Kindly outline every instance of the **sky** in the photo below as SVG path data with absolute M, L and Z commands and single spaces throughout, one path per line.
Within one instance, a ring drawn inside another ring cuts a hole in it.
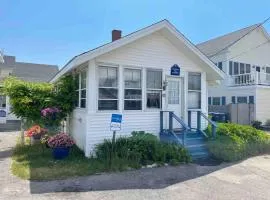
M 194 43 L 196 44 L 210 39 L 242 28 L 253 24 L 261 22 L 270 16 L 270 0 L 185 0 L 138 0 L 134 1 L 128 0 L 46 0 L 0 0 L 0 47 L 6 55 L 15 55 L 17 61 L 50 64 L 56 64 L 61 68 L 69 60 L 76 55 L 111 41 L 111 30 L 116 29 L 122 30 L 124 36 L 125 35 L 163 19 L 167 19 L 181 32 Z M 270 22 L 265 24 L 265 28 L 270 32 Z

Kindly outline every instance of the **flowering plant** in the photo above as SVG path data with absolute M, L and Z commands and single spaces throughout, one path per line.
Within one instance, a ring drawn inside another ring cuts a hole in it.
M 26 136 L 29 137 L 40 135 L 43 135 L 47 133 L 47 130 L 43 128 L 42 129 L 39 125 L 35 125 L 33 126 L 26 131 Z
M 48 146 L 52 148 L 61 147 L 72 147 L 75 143 L 74 141 L 68 134 L 64 133 L 60 133 L 58 134 L 53 136 L 48 139 L 47 142 Z
M 41 110 L 41 115 L 44 117 L 48 117 L 53 116 L 58 113 L 61 112 L 59 111 L 61 110 L 56 107 L 48 107 Z

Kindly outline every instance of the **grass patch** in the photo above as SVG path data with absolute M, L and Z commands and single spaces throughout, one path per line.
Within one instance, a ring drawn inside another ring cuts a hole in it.
M 229 123 L 219 123 L 217 130 L 217 138 L 214 140 L 208 140 L 207 144 L 209 151 L 217 158 L 221 160 L 230 162 L 231 161 L 236 161 L 244 159 L 249 157 L 266 153 L 270 153 L 270 136 L 266 133 L 262 131 L 246 125 L 241 125 Z M 207 132 L 211 132 L 210 127 L 209 126 Z
M 12 155 L 13 160 L 11 168 L 13 174 L 23 179 L 36 180 L 51 180 L 68 178 L 69 177 L 90 175 L 98 173 L 116 171 L 123 171 L 132 168 L 140 168 L 144 165 L 156 163 L 160 166 L 166 163 L 174 165 L 181 163 L 185 163 L 190 161 L 190 157 L 186 149 L 178 145 L 160 143 L 154 135 L 141 133 L 133 133 L 133 137 L 118 138 L 115 143 L 113 154 L 112 151 L 112 141 L 108 140 L 104 141 L 105 142 L 96 146 L 96 157 L 88 158 L 85 157 L 83 152 L 75 146 L 71 149 L 70 154 L 65 160 L 54 160 L 52 156 L 52 149 L 46 148 L 44 144 L 26 145 L 16 145 Z

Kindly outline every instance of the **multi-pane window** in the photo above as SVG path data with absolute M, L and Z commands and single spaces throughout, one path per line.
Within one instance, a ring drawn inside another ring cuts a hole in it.
M 79 108 L 86 108 L 86 81 L 87 77 L 86 72 L 85 70 L 78 73 L 75 76 L 76 92 L 76 97 L 75 106 Z
M 141 70 L 137 69 L 124 69 L 124 79 L 125 83 L 124 98 L 124 110 L 141 110 L 142 108 L 142 95 L 141 76 Z
M 179 90 L 180 85 L 178 80 L 169 80 L 168 83 L 168 104 L 179 104 L 180 101 Z
M 162 104 L 162 71 L 158 70 L 147 69 L 147 82 L 146 87 L 147 85 L 147 90 L 146 94 L 147 102 L 146 101 L 147 108 L 156 108 L 160 109 Z
M 245 96 L 238 96 L 237 99 L 237 103 L 247 103 L 247 97 Z
M 241 63 L 230 61 L 229 64 L 229 75 L 235 75 L 244 74 L 251 73 L 251 66 L 250 64 L 242 63 Z
M 98 110 L 118 110 L 118 68 L 114 67 L 103 66 L 99 66 L 98 68 L 99 80 L 98 87 L 99 85 L 98 92 Z
M 188 108 L 191 109 L 200 109 L 201 107 L 201 75 L 200 73 L 196 73 L 190 72 L 188 75 Z
M 221 101 L 222 105 L 226 105 L 226 97 L 224 96 L 222 96 Z
M 213 105 L 221 105 L 221 101 L 220 97 L 213 97 Z
M 236 103 L 235 96 L 232 96 L 232 104 L 235 104 Z

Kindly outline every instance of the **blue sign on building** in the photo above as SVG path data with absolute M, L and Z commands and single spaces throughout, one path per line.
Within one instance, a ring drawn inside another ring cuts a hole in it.
M 171 75 L 178 76 L 180 76 L 180 67 L 176 64 L 174 64 L 171 68 Z

